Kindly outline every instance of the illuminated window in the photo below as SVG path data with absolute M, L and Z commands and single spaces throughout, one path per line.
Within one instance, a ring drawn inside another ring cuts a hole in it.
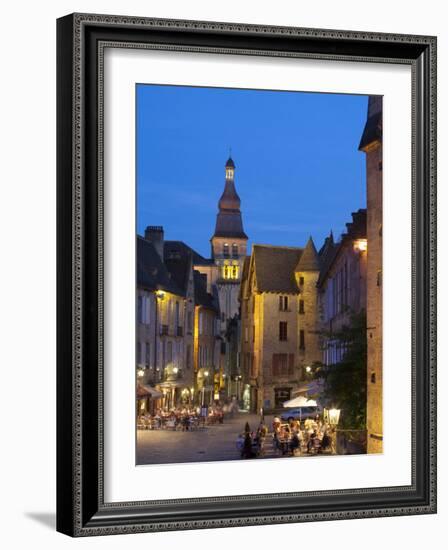
M 233 280 L 237 280 L 239 276 L 239 266 L 237 265 L 229 265 L 225 264 L 222 268 L 222 276 L 224 279 Z
M 362 252 L 368 251 L 367 250 L 367 239 L 357 239 L 356 241 L 355 239 L 353 246 L 355 251 Z

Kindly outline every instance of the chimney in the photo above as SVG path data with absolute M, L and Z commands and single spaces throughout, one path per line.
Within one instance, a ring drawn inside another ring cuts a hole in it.
M 163 263 L 164 257 L 164 231 L 162 226 L 147 226 L 145 233 L 145 239 L 152 243 Z

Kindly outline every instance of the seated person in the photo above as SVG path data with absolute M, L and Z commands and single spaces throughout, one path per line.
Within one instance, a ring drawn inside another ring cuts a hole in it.
M 311 434 L 307 444 L 307 453 L 310 453 L 312 448 L 314 447 L 315 440 L 317 437 L 317 432 L 314 430 Z
M 294 455 L 295 450 L 301 449 L 300 448 L 300 441 L 297 433 L 294 433 L 291 439 L 290 444 L 290 449 Z
M 331 442 L 332 444 L 331 438 L 327 431 L 325 431 L 322 438 L 321 445 L 322 450 L 326 450 L 331 447 Z

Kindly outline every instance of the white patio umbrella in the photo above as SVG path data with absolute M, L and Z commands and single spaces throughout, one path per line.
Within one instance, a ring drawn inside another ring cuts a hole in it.
M 296 407 L 313 406 L 317 406 L 317 402 L 316 401 L 311 399 L 307 399 L 306 397 L 300 395 L 300 396 L 294 398 L 283 403 L 283 407 L 290 408 Z

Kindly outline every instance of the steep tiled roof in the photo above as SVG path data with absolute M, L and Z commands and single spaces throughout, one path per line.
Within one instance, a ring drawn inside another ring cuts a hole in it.
M 255 274 L 258 292 L 282 292 L 291 294 L 295 294 L 299 292 L 294 273 L 295 268 L 299 261 L 303 250 L 302 248 L 273 246 L 265 245 L 254 245 L 253 250 L 255 270 Z
M 197 271 L 194 271 L 194 280 L 195 302 L 196 305 L 200 305 L 207 308 L 212 310 L 219 314 L 219 307 L 216 298 L 211 294 L 207 292 L 207 279 L 206 275 L 202 274 Z
M 183 257 L 190 254 L 193 260 L 194 265 L 205 265 L 214 264 L 213 260 L 205 258 L 189 246 L 182 241 L 165 241 L 164 246 L 164 256 L 166 260 L 174 259 L 178 257 Z
M 317 284 L 318 287 L 324 282 L 331 266 L 338 253 L 341 246 L 341 242 L 337 243 L 332 243 L 331 247 L 328 247 L 324 255 L 321 260 L 322 265 Z
M 325 255 L 322 259 L 322 266 L 318 280 L 317 285 L 318 286 L 322 285 L 325 281 L 330 270 L 339 253 L 343 250 L 343 248 L 357 239 L 367 238 L 367 229 L 366 225 L 367 221 L 367 209 L 359 209 L 358 211 L 352 213 L 352 222 L 346 223 L 347 232 L 341 235 L 341 241 L 332 245 L 330 249 L 328 246 Z
M 241 212 L 238 210 L 221 210 L 217 215 L 214 237 L 239 238 L 247 239 L 248 238 L 243 228 Z
M 161 259 L 152 243 L 142 237 L 137 236 L 137 285 L 150 290 L 164 290 L 182 296 L 184 295 L 184 291 L 176 283 L 172 278 L 167 268 Z
M 320 269 L 319 257 L 313 241 L 311 237 L 310 237 L 304 250 L 297 264 L 295 271 L 298 272 L 315 271 L 319 271 Z

